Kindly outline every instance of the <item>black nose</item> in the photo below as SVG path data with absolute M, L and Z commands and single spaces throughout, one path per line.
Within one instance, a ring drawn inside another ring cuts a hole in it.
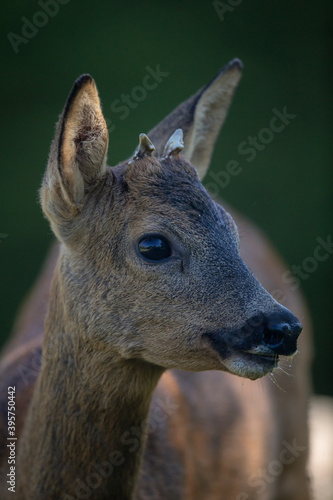
M 288 309 L 282 307 L 278 311 L 265 316 L 263 328 L 263 343 L 278 355 L 285 355 L 287 356 L 293 354 L 297 349 L 297 340 L 302 330 L 302 326 L 298 320 Z

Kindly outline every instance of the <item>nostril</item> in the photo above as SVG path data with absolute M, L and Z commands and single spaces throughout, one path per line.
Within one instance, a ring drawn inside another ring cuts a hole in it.
M 291 322 L 283 321 L 274 321 L 271 317 L 270 320 L 264 329 L 263 336 L 263 340 L 266 346 L 274 351 L 275 353 L 283 355 L 290 355 L 296 351 L 297 347 L 297 339 L 302 329 L 302 327 L 300 323 L 296 321 Z
M 297 336 L 301 334 L 303 328 L 301 324 L 300 323 L 296 323 L 292 325 L 290 329 L 292 334 L 297 335 Z
M 281 305 L 279 309 L 267 315 L 263 315 L 261 327 L 258 332 L 258 336 L 257 338 L 262 345 L 262 347 L 266 347 L 272 353 L 279 355 L 289 356 L 294 354 L 297 350 L 297 339 L 302 330 L 302 326 L 296 316 Z
M 290 325 L 285 323 L 286 324 L 282 324 L 281 327 L 280 327 L 283 332 L 289 334 L 287 333 L 291 333 L 291 329 Z
M 264 332 L 264 341 L 267 346 L 271 348 L 275 348 L 281 346 L 279 345 L 283 344 L 284 338 L 284 332 L 277 330 L 269 329 Z

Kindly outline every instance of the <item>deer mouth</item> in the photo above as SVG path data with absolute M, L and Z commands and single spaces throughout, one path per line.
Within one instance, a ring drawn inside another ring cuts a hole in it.
M 270 373 L 278 366 L 279 360 L 279 355 L 263 345 L 258 345 L 254 347 L 243 348 L 240 346 L 232 346 L 231 343 L 225 341 L 221 335 L 207 334 L 205 336 L 211 347 L 219 357 L 219 359 L 225 370 L 236 375 L 254 380 Z
M 242 352 L 241 355 L 250 362 L 253 362 L 261 364 L 268 367 L 270 371 L 278 366 L 279 359 L 279 355 L 275 354 L 265 354 L 246 352 Z
M 252 353 L 244 351 L 233 352 L 225 359 L 223 359 L 223 363 L 226 367 L 228 371 L 236 375 L 254 380 L 262 377 L 273 371 L 278 366 L 279 360 L 279 356 L 275 354 L 266 354 Z

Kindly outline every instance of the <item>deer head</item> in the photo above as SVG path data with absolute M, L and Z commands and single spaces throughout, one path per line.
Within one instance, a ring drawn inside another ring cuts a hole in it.
M 42 206 L 55 234 L 63 245 L 57 273 L 59 296 L 66 320 L 68 334 L 75 338 L 83 338 L 90 344 L 125 360 L 136 359 L 165 369 L 174 367 L 189 370 L 224 370 L 238 375 L 255 379 L 271 371 L 277 364 L 279 355 L 292 355 L 296 350 L 296 340 L 302 328 L 296 317 L 276 302 L 251 273 L 240 257 L 238 231 L 230 215 L 210 197 L 200 181 L 208 167 L 217 135 L 224 120 L 241 73 L 241 62 L 234 60 L 218 74 L 212 82 L 180 106 L 147 135 L 141 133 L 139 146 L 131 159 L 111 168 L 106 166 L 108 133 L 94 80 L 88 75 L 81 76 L 75 83 L 59 121 L 41 191 Z

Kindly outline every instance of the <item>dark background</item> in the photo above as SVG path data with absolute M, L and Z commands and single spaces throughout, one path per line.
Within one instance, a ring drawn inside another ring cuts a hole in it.
M 97 82 L 105 115 L 116 125 L 110 136 L 109 164 L 113 165 L 129 156 L 136 145 L 139 132 L 146 132 L 183 100 L 209 81 L 223 65 L 236 56 L 244 61 L 244 74 L 228 119 L 218 142 L 212 164 L 213 170 L 218 174 L 232 158 L 240 162 L 242 170 L 220 193 L 224 199 L 253 220 L 266 232 L 289 265 L 302 265 L 304 259 L 312 256 L 319 236 L 325 240 L 332 234 L 331 131 L 332 100 L 329 86 L 332 76 L 330 49 L 331 45 L 332 3 L 328 1 L 278 2 L 257 1 L 250 2 L 230 0 L 223 3 L 229 8 L 219 16 L 212 1 L 123 2 L 71 0 L 59 7 L 58 11 L 24 43 L 19 43 L 16 54 L 8 37 L 9 32 L 21 36 L 25 20 L 43 23 L 46 18 L 35 14 L 43 10 L 37 1 L 13 1 L 1 4 L 1 132 L 0 263 L 1 343 L 9 335 L 16 310 L 37 274 L 53 235 L 38 206 L 37 192 L 46 163 L 55 123 L 75 79 L 83 72 L 90 72 Z M 311 308 L 315 329 L 316 356 L 314 366 L 315 390 L 320 393 L 333 394 L 331 371 L 333 351 L 332 318 L 332 272 L 333 254 L 302 281 L 302 287 Z M 282 111 L 284 106 L 297 117 L 249 162 L 237 150 L 239 144 L 268 125 L 275 108 Z M 158 65 L 169 75 L 136 106 L 123 121 L 111 109 L 111 102 L 141 84 L 148 65 L 154 69 Z

